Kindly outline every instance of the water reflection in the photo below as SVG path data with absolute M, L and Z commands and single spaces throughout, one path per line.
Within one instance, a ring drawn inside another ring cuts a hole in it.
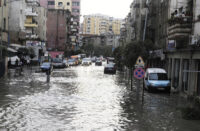
M 39 73 L 25 73 L 21 76 L 15 77 L 10 77 L 0 82 L 1 92 L 0 94 L 2 98 L 0 102 L 1 106 L 0 111 L 0 130 L 6 129 L 7 130 L 59 130 L 64 131 L 68 130 L 85 131 L 121 131 L 134 130 L 138 131 L 157 130 L 187 130 L 192 129 L 190 130 L 200 129 L 198 122 L 185 121 L 181 119 L 180 112 L 176 107 L 177 96 L 172 95 L 172 96 L 164 94 L 153 94 L 145 93 L 145 101 L 143 105 L 141 103 L 141 98 L 137 99 L 135 90 L 130 92 L 130 87 L 126 87 L 123 77 L 123 73 L 117 73 L 117 75 L 103 75 L 103 67 L 97 67 L 93 65 L 88 67 L 75 67 L 64 69 L 54 71 L 51 78 L 51 82 L 47 85 L 46 81 L 45 74 Z

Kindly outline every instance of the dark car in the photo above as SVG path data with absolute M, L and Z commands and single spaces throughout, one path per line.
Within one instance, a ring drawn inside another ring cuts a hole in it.
M 50 62 L 47 62 L 43 63 L 40 67 L 40 69 L 44 72 L 48 71 L 49 69 L 51 71 L 53 69 L 51 63 Z
M 95 63 L 96 66 L 102 66 L 102 61 L 101 60 L 97 60 Z
M 56 58 L 52 60 L 52 64 L 54 68 L 65 68 L 66 66 L 66 65 L 63 61 L 63 60 L 59 58 Z
M 116 68 L 114 63 L 109 63 L 111 64 L 107 64 L 104 69 L 104 74 L 116 74 Z

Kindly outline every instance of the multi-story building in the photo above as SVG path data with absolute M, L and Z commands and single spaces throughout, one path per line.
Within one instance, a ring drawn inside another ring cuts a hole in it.
M 121 22 L 123 20 L 112 18 L 114 17 L 109 17 L 104 15 L 96 14 L 94 15 L 88 15 L 84 16 L 83 29 L 83 33 L 86 34 L 99 35 L 104 34 L 110 31 L 111 30 L 113 31 L 115 35 L 119 35 L 120 34 Z
M 200 14 L 199 9 L 200 1 L 192 0 L 179 0 L 178 2 L 172 1 L 170 3 L 169 18 L 168 37 L 167 48 L 168 68 L 169 76 L 172 80 L 171 85 L 172 83 L 172 86 L 188 95 L 196 96 L 200 96 L 200 72 L 199 74 L 200 66 L 200 47 L 199 49 L 200 41 L 200 30 L 199 32 L 200 24 Z
M 46 32 L 45 34 L 46 28 L 46 9 L 42 7 L 39 6 L 39 0 L 22 0 L 18 1 L 12 1 L 8 2 L 9 6 L 9 30 L 10 42 L 13 43 L 20 44 L 24 46 L 30 47 L 34 49 L 36 57 L 32 60 L 38 61 L 40 58 L 45 47 L 46 37 Z

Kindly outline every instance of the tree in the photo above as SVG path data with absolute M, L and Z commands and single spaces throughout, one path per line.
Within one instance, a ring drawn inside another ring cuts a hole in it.
M 116 48 L 113 53 L 113 58 L 114 56 L 117 67 L 121 69 L 122 68 L 123 58 L 123 53 L 122 55 L 123 51 L 123 47 L 121 46 L 120 46 Z
M 147 51 L 146 50 L 146 46 L 145 48 L 144 42 L 140 41 L 136 41 L 132 42 L 126 45 L 126 46 L 123 53 L 124 53 L 124 55 L 125 61 L 124 61 L 126 66 L 129 68 L 133 68 L 137 59 L 140 56 L 144 58 L 142 59 L 146 59 L 148 55 Z
M 83 48 L 85 51 L 87 55 L 92 55 L 92 53 L 94 49 L 94 45 L 92 43 L 89 43 L 85 44 Z
M 29 50 L 27 48 L 21 47 L 16 51 L 18 51 L 17 55 L 21 60 L 24 56 L 25 57 L 29 55 Z
M 144 42 L 140 41 L 136 41 L 132 42 L 126 45 L 126 46 L 123 53 L 124 53 L 124 57 L 125 59 L 124 61 L 126 66 L 130 69 L 131 81 L 131 91 L 132 89 L 132 85 L 133 85 L 132 81 L 133 77 L 133 69 L 137 59 L 139 56 L 143 57 L 145 60 L 147 57 L 147 52 L 145 47 Z

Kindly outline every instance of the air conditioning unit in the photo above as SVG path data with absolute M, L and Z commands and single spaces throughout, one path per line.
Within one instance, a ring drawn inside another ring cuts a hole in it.
M 189 44 L 192 45 L 197 45 L 198 44 L 200 40 L 200 36 L 196 35 L 192 35 L 190 36 L 190 40 Z

